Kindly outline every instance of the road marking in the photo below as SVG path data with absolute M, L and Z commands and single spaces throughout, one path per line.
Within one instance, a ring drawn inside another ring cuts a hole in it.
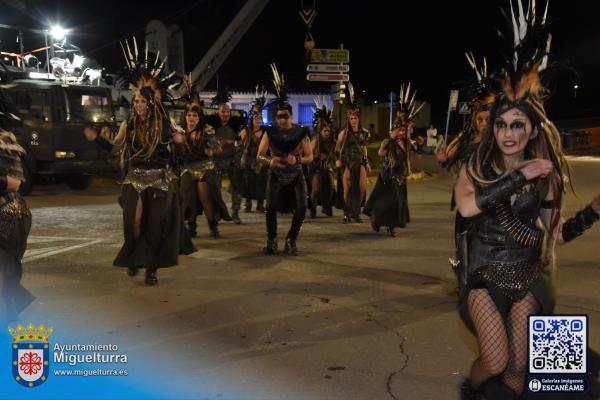
M 33 261 L 45 258 L 59 254 L 89 246 L 100 243 L 104 241 L 104 239 L 97 239 L 90 241 L 70 246 L 65 246 L 61 248 L 54 247 L 38 249 L 30 251 L 26 251 L 23 261 L 23 263 L 27 263 Z M 64 238 L 70 240 L 83 240 L 76 238 Z

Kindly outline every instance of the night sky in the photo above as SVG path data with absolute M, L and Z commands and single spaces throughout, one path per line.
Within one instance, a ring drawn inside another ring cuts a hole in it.
M 389 1 L 372 0 L 364 3 L 332 0 L 315 0 L 318 13 L 313 28 L 313 34 L 318 48 L 336 48 L 342 43 L 350 52 L 350 76 L 358 92 L 365 90 L 365 101 L 384 100 L 391 90 L 398 91 L 400 83 L 410 81 L 419 91 L 418 98 L 432 102 L 433 120 L 441 125 L 447 105 L 448 92 L 453 85 L 469 76 L 469 70 L 464 55 L 465 50 L 473 50 L 479 57 L 486 55 L 491 66 L 497 61 L 501 43 L 497 38 L 496 28 L 504 26 L 498 7 L 508 5 L 508 1 L 397 1 L 403 8 L 402 12 L 391 10 Z M 116 1 L 43 1 L 3 0 L 0 23 L 41 29 L 58 21 L 65 27 L 72 29 L 71 41 L 113 72 L 123 64 L 118 39 L 136 34 L 140 40 L 149 19 L 160 19 L 168 25 L 175 24 L 183 27 L 186 69 L 191 70 L 245 2 L 241 0 L 161 1 L 132 2 Z M 600 27 L 597 19 L 600 11 L 597 3 L 581 0 L 552 0 L 548 14 L 554 21 L 552 54 L 554 59 L 566 62 L 577 71 L 578 75 L 566 71 L 558 76 L 548 108 L 551 118 L 562 118 L 600 115 Z M 306 32 L 299 16 L 300 0 L 272 0 L 219 71 L 220 82 L 231 82 L 234 89 L 248 89 L 258 83 L 268 83 L 270 79 L 268 64 L 275 61 L 290 83 L 299 82 L 306 89 L 303 40 Z M 0 30 L 3 49 L 16 50 L 14 32 Z M 25 36 L 26 49 L 43 45 L 43 38 Z M 575 97 L 573 87 L 576 82 L 580 86 Z M 307 86 L 326 89 L 326 85 Z M 538 0 L 538 7 L 546 3 Z

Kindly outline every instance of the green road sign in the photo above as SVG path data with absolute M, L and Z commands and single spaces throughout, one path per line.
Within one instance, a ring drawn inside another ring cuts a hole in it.
M 349 50 L 345 49 L 310 49 L 310 63 L 349 63 Z

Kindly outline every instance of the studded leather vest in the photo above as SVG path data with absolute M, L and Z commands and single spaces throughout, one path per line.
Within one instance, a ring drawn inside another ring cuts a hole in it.
M 540 272 L 538 266 L 541 257 L 544 232 L 537 225 L 540 214 L 540 208 L 542 197 L 538 189 L 534 188 L 517 194 L 514 204 L 510 205 L 509 201 L 497 205 L 493 211 L 484 213 L 469 220 L 468 275 L 481 274 L 484 280 L 497 286 L 504 294 L 514 299 L 522 298 L 527 292 Z

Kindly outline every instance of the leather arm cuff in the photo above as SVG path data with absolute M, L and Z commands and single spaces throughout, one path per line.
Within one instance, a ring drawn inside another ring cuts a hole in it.
M 484 187 L 480 187 L 476 189 L 475 200 L 478 208 L 486 211 L 492 209 L 497 204 L 509 199 L 512 194 L 518 189 L 524 185 L 526 181 L 524 174 L 519 170 L 515 170 L 492 184 Z
M 581 235 L 588 229 L 597 221 L 600 219 L 600 216 L 593 210 L 591 206 L 586 206 L 582 211 L 577 212 L 576 216 L 571 218 L 565 222 L 562 226 L 562 234 L 564 242 L 568 242 Z
M 257 162 L 263 165 L 270 166 L 270 164 L 272 159 L 273 158 L 265 155 L 257 155 Z

